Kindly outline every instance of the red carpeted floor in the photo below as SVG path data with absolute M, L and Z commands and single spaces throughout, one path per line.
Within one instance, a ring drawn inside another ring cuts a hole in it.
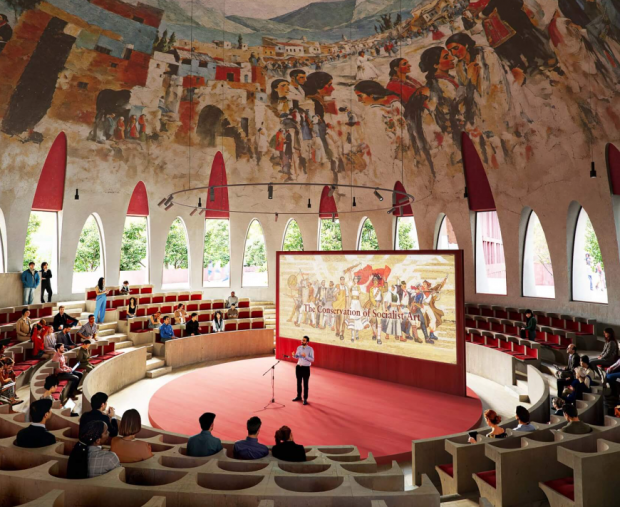
M 364 458 L 370 452 L 381 461 L 410 458 L 412 439 L 429 438 L 468 430 L 477 425 L 481 416 L 482 404 L 474 392 L 468 390 L 469 397 L 458 397 L 318 368 L 312 370 L 309 391 L 309 406 L 290 401 L 297 395 L 294 364 L 283 362 L 276 367 L 276 401 L 283 403 L 285 407 L 262 408 L 271 400 L 271 374 L 261 376 L 275 361 L 272 357 L 237 361 L 200 369 L 171 381 L 156 392 L 149 403 L 149 418 L 153 427 L 189 435 L 199 432 L 198 418 L 204 412 L 216 412 L 214 435 L 224 440 L 236 440 L 246 437 L 246 420 L 256 414 L 263 422 L 259 440 L 268 445 L 274 443 L 274 432 L 282 425 L 290 426 L 297 442 L 306 445 L 357 445 Z

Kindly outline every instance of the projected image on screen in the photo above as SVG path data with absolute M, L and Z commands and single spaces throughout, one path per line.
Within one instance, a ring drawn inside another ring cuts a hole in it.
M 456 302 L 455 279 L 455 261 L 453 255 L 429 254 L 402 255 L 394 254 L 347 255 L 327 253 L 321 254 L 291 254 L 280 254 L 279 273 L 279 337 L 300 339 L 306 334 L 315 342 L 344 347 L 373 351 L 447 363 L 456 363 L 456 333 L 455 318 Z

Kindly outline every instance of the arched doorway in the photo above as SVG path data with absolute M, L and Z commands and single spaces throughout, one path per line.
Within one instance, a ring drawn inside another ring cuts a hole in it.
M 212 147 L 215 146 L 216 137 L 222 135 L 222 122 L 225 118 L 224 113 L 218 107 L 211 105 L 207 105 L 201 111 L 198 120 L 196 132 L 200 138 L 204 140 L 208 146 Z

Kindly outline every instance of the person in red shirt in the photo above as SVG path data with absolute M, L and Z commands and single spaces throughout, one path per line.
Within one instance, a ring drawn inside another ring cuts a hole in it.
M 33 357 L 40 359 L 44 359 L 46 360 L 51 358 L 53 354 L 46 353 L 44 352 L 45 344 L 45 337 L 52 332 L 52 327 L 46 325 L 46 320 L 41 320 L 38 324 L 33 327 L 32 340 L 34 346 L 33 349 Z

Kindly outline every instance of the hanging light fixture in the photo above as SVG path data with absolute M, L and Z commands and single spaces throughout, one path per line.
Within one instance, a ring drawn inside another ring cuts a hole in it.
M 205 209 L 201 209 L 199 213 L 199 215 L 204 215 L 205 211 L 206 211 Z
M 593 160 L 591 163 L 590 178 L 596 178 L 597 176 L 596 170 L 595 167 L 595 163 Z
M 165 206 L 167 207 L 173 200 L 173 196 L 171 195 L 165 200 L 164 205 Z
M 464 194 L 463 196 L 466 200 L 468 197 L 468 191 L 467 186 L 465 186 L 464 190 Z
M 162 207 L 164 204 L 167 198 L 165 196 L 158 204 L 159 207 Z
M 279 221 L 278 220 L 278 213 L 275 213 L 275 222 Z
M 374 191 L 374 195 L 376 196 L 379 201 L 383 201 L 383 197 L 379 193 L 376 188 Z
M 190 216 L 194 216 L 197 213 L 198 209 L 199 208 L 195 208 L 191 211 Z
M 394 207 L 392 208 L 386 212 L 388 213 L 386 214 L 393 214 L 396 210 L 396 208 Z
M 198 206 L 200 209 L 202 206 L 201 197 L 199 197 Z
M 165 210 L 166 211 L 167 211 L 175 205 L 173 204 L 175 203 L 171 202 L 164 208 Z
M 311 207 L 311 201 L 309 198 L 308 201 L 307 207 L 310 209 Z
M 352 206 L 355 207 L 356 207 L 356 199 L 354 195 L 353 200 Z
M 334 193 L 336 189 L 336 187 L 335 185 L 331 185 L 328 193 L 328 197 L 333 197 Z
M 268 186 L 268 199 L 273 199 L 273 186 L 274 185 L 270 184 Z
M 332 223 L 335 223 L 335 213 L 332 213 Z
M 215 189 L 214 187 L 210 187 L 209 191 L 210 193 L 210 202 L 214 202 L 215 200 Z
M 75 198 L 75 200 L 79 200 L 80 199 L 79 195 L 79 191 L 80 190 L 76 189 Z

